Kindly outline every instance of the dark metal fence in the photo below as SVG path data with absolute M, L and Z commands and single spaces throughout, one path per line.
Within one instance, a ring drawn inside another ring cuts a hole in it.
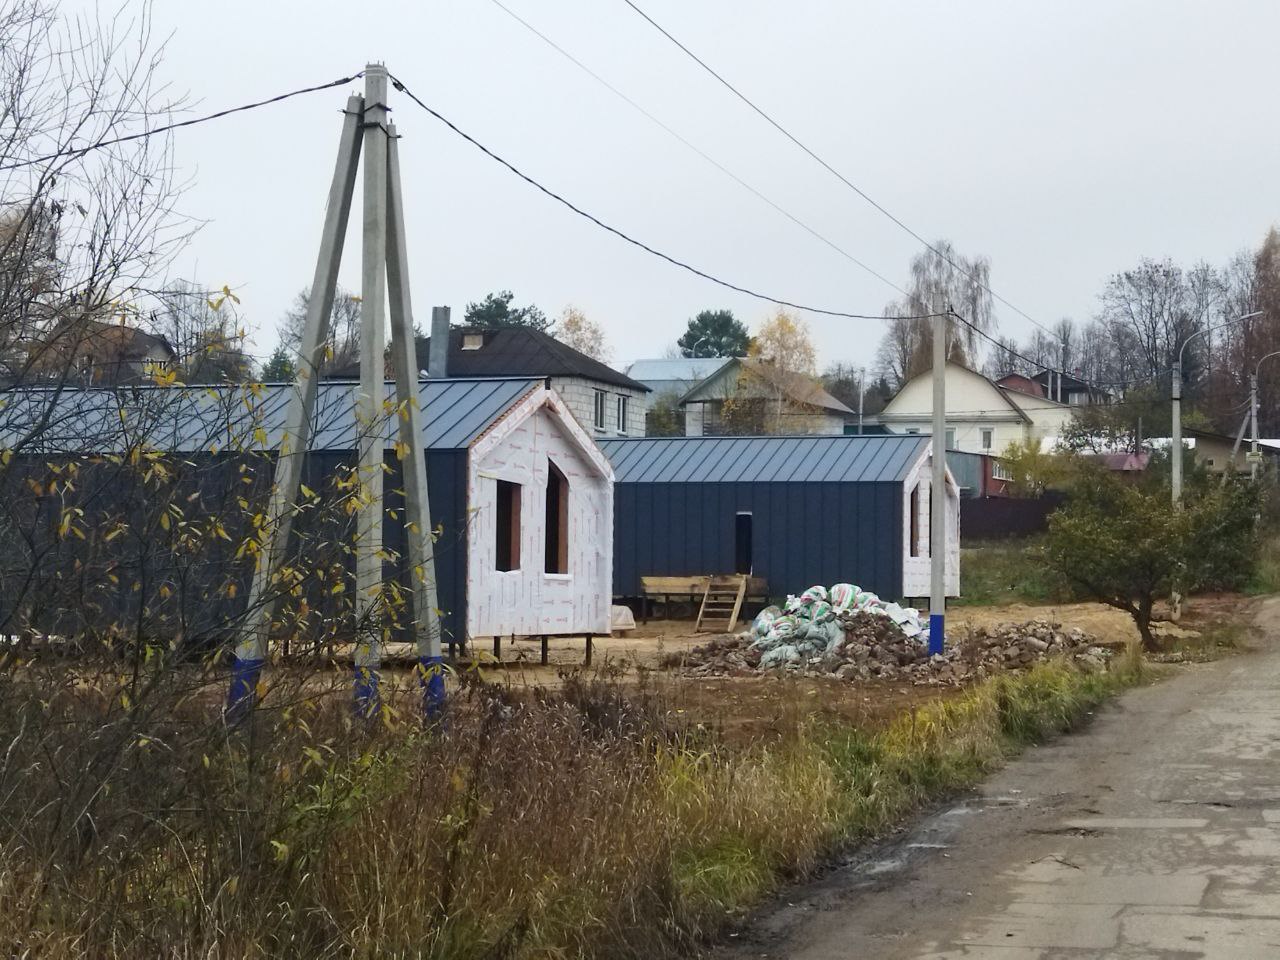
M 961 545 L 974 541 L 1009 539 L 1030 536 L 1047 531 L 1049 515 L 1065 502 L 1066 495 L 1050 491 L 1037 499 L 995 497 L 962 499 L 960 505 Z

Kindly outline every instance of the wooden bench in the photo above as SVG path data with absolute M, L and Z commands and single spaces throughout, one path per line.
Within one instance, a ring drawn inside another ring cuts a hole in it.
M 641 623 L 647 623 L 652 605 L 661 598 L 666 613 L 673 598 L 692 603 L 701 603 L 712 577 L 708 575 L 691 575 L 687 576 L 641 576 Z M 768 601 L 767 582 L 760 577 L 749 577 L 745 597 L 746 601 Z

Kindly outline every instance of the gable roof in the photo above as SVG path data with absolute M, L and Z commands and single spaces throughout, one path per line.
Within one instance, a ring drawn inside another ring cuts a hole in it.
M 696 385 L 680 399 L 680 405 L 706 399 L 723 399 L 719 396 L 708 396 L 717 383 L 738 371 L 756 375 L 767 380 L 771 362 L 755 358 L 732 358 L 714 373 Z M 797 375 L 784 385 L 786 397 L 793 402 L 819 408 L 846 415 L 854 415 L 854 411 L 830 394 L 815 379 L 802 375 Z
M 663 384 L 680 383 L 686 384 L 685 390 L 713 375 L 732 359 L 728 357 L 707 357 L 695 358 L 672 358 L 644 359 L 633 361 L 626 369 L 625 373 L 630 377 L 651 386 L 657 383 Z
M 593 358 L 564 344 L 547 334 L 529 327 L 515 326 L 493 328 L 455 327 L 449 331 L 448 374 L 449 378 L 580 377 L 644 392 L 650 390 L 645 385 Z M 415 341 L 416 360 L 420 371 L 428 368 L 430 337 L 417 337 Z M 476 334 L 483 335 L 483 345 L 477 349 L 463 350 L 464 336 Z M 359 374 L 358 366 L 349 365 L 334 373 L 337 378 L 356 378 Z
M 987 384 L 995 395 L 1021 420 L 1028 423 L 1032 422 L 1031 418 L 1008 394 L 1020 392 L 1003 386 L 976 370 L 958 362 L 948 360 L 945 366 L 966 372 Z M 918 374 L 907 381 L 888 402 L 877 418 L 880 422 L 891 421 L 899 417 L 918 418 L 918 414 L 900 414 L 889 409 L 910 385 L 923 378 L 933 377 L 931 369 Z M 954 410 L 947 408 L 947 421 L 963 419 L 965 415 L 965 410 Z
M 913 435 L 881 436 L 830 435 L 818 436 L 611 438 L 596 440 L 612 463 L 617 483 L 738 482 L 902 482 L 929 448 L 929 438 Z
M 294 390 L 292 384 L 265 384 L 255 390 L 245 385 L 93 388 L 73 389 L 37 388 L 5 391 L 0 416 L 0 449 L 13 444 L 52 407 L 52 415 L 36 443 L 23 447 L 26 453 L 101 453 L 121 450 L 145 437 L 148 446 L 169 452 L 192 453 L 273 448 L 279 445 L 288 401 Z M 542 385 L 539 379 L 451 379 L 419 382 L 426 448 L 435 450 L 466 449 L 520 400 Z M 310 450 L 354 450 L 358 437 L 354 409 L 357 382 L 322 381 L 318 385 Z M 398 426 L 393 415 L 380 425 L 388 445 Z M 388 397 L 394 397 L 395 383 L 386 383 Z

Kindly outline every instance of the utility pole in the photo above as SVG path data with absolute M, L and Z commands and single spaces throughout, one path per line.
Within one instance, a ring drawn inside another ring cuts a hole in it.
M 359 459 L 357 495 L 355 625 L 356 630 L 354 659 L 356 711 L 360 716 L 371 717 L 380 709 L 378 679 L 382 654 L 385 613 L 383 602 L 383 471 L 385 448 L 382 428 L 385 397 L 384 345 L 385 341 L 388 116 L 386 68 L 379 64 L 370 64 L 365 71 L 364 151 L 360 365 L 360 385 L 356 400 Z
M 424 441 L 409 289 L 400 170 L 394 130 L 388 123 L 386 66 L 372 63 L 365 70 L 365 97 L 353 96 L 348 102 L 304 328 L 296 382 L 287 408 L 261 550 L 250 591 L 246 624 L 236 646 L 226 716 L 234 723 L 253 707 L 273 622 L 291 583 L 283 575 L 304 456 L 308 449 L 319 369 L 324 361 L 328 328 L 361 148 L 364 152 L 364 169 L 360 381 L 354 398 L 358 453 L 357 496 L 354 695 L 356 715 L 370 719 L 380 713 L 379 676 L 386 623 L 382 534 L 386 514 L 383 496 L 387 420 L 398 417 L 404 476 L 407 555 L 412 578 L 410 631 L 417 643 L 427 718 L 437 716 L 445 700 Z M 384 351 L 388 286 L 396 392 L 395 405 L 387 403 Z
M 865 390 L 865 367 L 860 367 L 859 384 L 858 411 L 858 435 L 863 435 L 864 431 L 863 410 Z
M 1263 362 L 1273 357 L 1280 356 L 1280 351 L 1273 351 L 1260 358 L 1255 365 L 1250 382 L 1250 417 L 1252 425 L 1251 434 L 1250 475 L 1252 480 L 1257 480 L 1258 466 L 1261 458 L 1259 448 L 1258 410 L 1259 406 L 1257 386 L 1260 368 Z
M 1172 502 L 1175 507 L 1181 506 L 1183 464 L 1181 418 L 1182 354 L 1180 350 L 1172 368 L 1171 394 L 1172 402 L 1172 422 L 1170 455 L 1171 459 L 1171 488 Z M 1187 345 L 1184 341 L 1182 349 Z
M 329 191 L 320 244 L 304 324 L 294 388 L 289 396 L 259 553 L 246 605 L 246 619 L 234 650 L 227 714 L 229 721 L 238 723 L 256 702 L 258 682 L 267 654 L 269 637 L 288 585 L 277 581 L 285 565 L 305 454 L 308 447 L 319 371 L 324 361 L 333 301 L 354 189 L 360 146 L 360 126 L 364 102 L 358 95 L 347 99 L 334 174 Z
M 931 588 L 928 651 L 931 655 L 942 653 L 945 645 L 946 565 L 946 519 L 947 501 L 945 485 L 946 468 L 945 413 L 945 374 L 947 323 L 948 314 L 939 313 L 933 317 L 933 398 L 930 515 Z
M 1251 376 L 1250 381 L 1250 400 L 1251 434 L 1250 479 L 1256 481 L 1257 476 L 1257 462 L 1259 455 L 1257 382 L 1257 368 Z
M 1172 368 L 1172 434 L 1171 453 L 1172 481 L 1171 485 L 1172 501 L 1175 507 L 1181 507 L 1183 464 L 1181 417 L 1182 364 L 1184 351 L 1191 341 L 1197 337 L 1244 321 L 1260 315 L 1263 311 L 1254 311 L 1229 321 L 1200 329 L 1188 336 L 1179 349 Z

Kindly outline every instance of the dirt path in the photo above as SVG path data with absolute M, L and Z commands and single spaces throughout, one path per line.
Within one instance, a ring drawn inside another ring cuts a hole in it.
M 1096 957 L 1123 960 L 1260 960 L 1280 957 L 1280 645 L 1274 625 L 1280 614 L 1280 597 L 1272 597 L 1258 609 L 1258 651 L 1204 665 L 1188 666 L 1172 680 L 1129 692 L 1084 731 L 1027 753 L 987 783 L 978 796 L 945 808 L 896 841 L 866 852 L 814 884 L 790 890 L 716 956 L 721 960 L 771 957 L 798 960 L 1073 960 Z

